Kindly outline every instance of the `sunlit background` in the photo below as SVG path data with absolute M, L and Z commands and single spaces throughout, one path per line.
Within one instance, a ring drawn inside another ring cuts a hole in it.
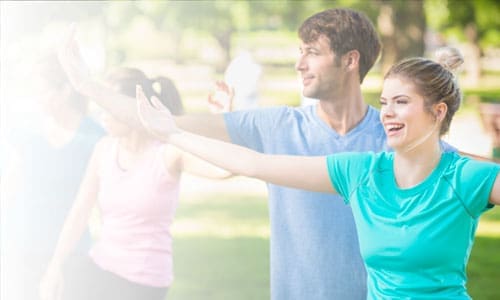
M 381 86 L 382 74 L 393 63 L 407 56 L 431 56 L 434 50 L 443 45 L 457 46 L 464 54 L 466 63 L 458 78 L 465 94 L 464 105 L 456 116 L 446 140 L 460 150 L 487 157 L 493 158 L 494 148 L 500 145 L 495 118 L 500 111 L 495 104 L 500 102 L 500 3 L 494 0 L 449 0 L 395 1 L 369 0 L 308 1 L 218 1 L 0 1 L 0 51 L 1 133 L 2 137 L 15 127 L 35 122 L 38 114 L 36 80 L 33 65 L 48 51 L 58 46 L 71 23 L 77 23 L 77 37 L 84 58 L 96 78 L 100 78 L 112 67 L 131 66 L 140 68 L 150 76 L 162 75 L 171 78 L 177 86 L 188 112 L 208 112 L 206 100 L 216 80 L 225 78 L 225 72 L 232 60 L 246 56 L 247 64 L 235 72 L 242 82 L 254 81 L 258 97 L 255 106 L 301 105 L 300 87 L 294 68 L 299 42 L 296 30 L 307 17 L 326 8 L 344 6 L 364 11 L 376 25 L 383 42 L 383 54 L 361 87 L 368 102 L 376 105 Z M 267 216 L 265 183 L 240 177 L 222 181 L 205 180 L 187 175 L 183 179 L 180 206 L 173 226 L 176 279 L 169 293 L 168 299 L 269 299 L 269 222 Z M 498 208 L 485 216 L 481 223 L 469 270 L 471 295 L 476 299 L 499 299 L 500 265 L 500 216 Z M 98 115 L 99 108 L 93 104 L 91 114 Z M 243 103 L 237 103 L 236 109 L 245 108 Z

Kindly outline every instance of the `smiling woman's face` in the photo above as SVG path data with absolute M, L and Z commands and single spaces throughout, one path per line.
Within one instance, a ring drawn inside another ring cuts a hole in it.
M 436 131 L 437 121 L 435 117 L 425 108 L 425 104 L 423 96 L 417 92 L 414 86 L 410 81 L 395 77 L 390 77 L 384 81 L 382 94 L 380 100 L 381 107 L 380 116 L 382 122 L 387 136 L 387 145 L 395 150 L 404 149 L 411 146 L 416 143 L 420 143 L 422 139 L 426 140 L 430 132 Z

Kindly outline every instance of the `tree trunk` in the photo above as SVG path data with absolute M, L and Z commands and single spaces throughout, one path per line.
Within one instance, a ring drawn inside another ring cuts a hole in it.
M 474 86 L 478 84 L 481 76 L 481 69 L 480 60 L 481 52 L 480 47 L 478 41 L 478 37 L 477 26 L 473 23 L 469 23 L 465 28 L 465 34 L 467 41 L 465 52 L 467 53 L 464 53 L 467 58 L 465 67 L 467 73 L 466 80 L 467 84 L 474 85 Z
M 215 37 L 219 44 L 223 52 L 223 56 L 222 60 L 216 63 L 216 71 L 222 73 L 225 69 L 229 63 L 231 59 L 231 39 L 233 31 L 231 30 L 226 30 L 219 33 L 215 34 Z
M 380 1 L 380 11 L 377 23 L 383 45 L 381 62 L 383 74 L 396 62 L 404 58 L 415 56 L 422 56 L 425 50 L 424 37 L 426 26 L 423 4 L 423 0 L 415 0 L 411 1 Z

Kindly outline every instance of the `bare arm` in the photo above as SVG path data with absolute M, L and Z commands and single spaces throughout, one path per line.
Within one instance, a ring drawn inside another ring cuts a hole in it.
M 182 171 L 198 176 L 213 179 L 226 179 L 232 176 L 230 172 L 215 166 L 214 165 L 195 156 L 187 152 L 181 152 L 181 161 L 182 159 L 181 165 Z
M 483 156 L 471 153 L 465 152 L 459 150 L 458 153 L 462 156 L 466 156 L 472 159 L 474 159 L 480 161 L 484 161 L 491 162 L 500 163 L 500 161 L 497 159 Z
M 117 119 L 135 129 L 141 129 L 142 126 L 137 116 L 135 108 L 135 99 L 116 92 L 112 89 L 92 79 L 87 66 L 82 58 L 78 44 L 75 38 L 76 25 L 72 24 L 70 28 L 57 51 L 59 61 L 73 87 L 80 93 L 91 99 Z
M 269 155 L 260 153 L 247 148 L 185 132 L 170 134 L 168 141 L 174 145 L 234 174 L 252 177 L 275 184 L 295 188 L 319 192 L 335 192 L 328 175 L 325 157 L 312 157 L 280 155 Z
M 266 155 L 243 147 L 182 131 L 178 129 L 169 111 L 157 101 L 152 101 L 155 106 L 154 108 L 144 95 L 141 88 L 137 88 L 138 114 L 144 126 L 154 135 L 166 137 L 168 142 L 183 150 L 191 153 L 217 166 L 227 170 L 236 175 L 242 175 L 257 178 L 274 184 L 321 192 L 335 192 L 328 175 L 325 157 L 308 157 L 277 155 Z
M 496 205 L 500 205 L 500 176 L 497 175 L 497 177 L 495 181 L 491 192 L 490 197 L 489 203 Z
M 137 115 L 135 99 L 119 93 L 108 87 L 90 78 L 88 69 L 80 53 L 79 47 L 75 37 L 76 26 L 73 24 L 67 34 L 58 50 L 58 57 L 61 64 L 74 88 L 79 92 L 91 99 L 118 120 L 126 124 L 134 129 L 144 129 Z M 222 140 L 229 141 L 229 137 L 222 114 L 201 114 L 197 115 L 187 115 L 176 117 L 176 121 L 179 127 L 184 130 Z M 228 95 L 231 96 L 231 92 L 227 91 Z
M 190 114 L 186 115 L 174 117 L 177 126 L 183 130 L 204 136 L 228 142 L 230 142 L 229 134 L 222 114 Z
M 171 175 L 178 177 L 184 172 L 197 176 L 213 179 L 225 179 L 230 177 L 233 175 L 225 170 L 215 166 L 199 158 L 172 145 L 168 145 L 164 151 L 164 161 L 166 169 L 170 172 Z

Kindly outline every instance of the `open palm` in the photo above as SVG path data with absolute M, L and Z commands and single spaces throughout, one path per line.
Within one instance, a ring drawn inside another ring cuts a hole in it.
M 90 79 L 90 72 L 88 67 L 84 61 L 82 56 L 80 50 L 79 46 L 75 38 L 76 32 L 76 24 L 73 23 L 67 31 L 58 48 L 57 51 L 59 61 L 74 88 L 79 91 L 83 89 L 83 87 Z
M 156 97 L 152 97 L 151 101 L 148 100 L 140 86 L 136 86 L 137 111 L 138 117 L 145 129 L 156 138 L 160 140 L 166 141 L 169 135 L 180 131 L 176 125 L 171 113 Z

